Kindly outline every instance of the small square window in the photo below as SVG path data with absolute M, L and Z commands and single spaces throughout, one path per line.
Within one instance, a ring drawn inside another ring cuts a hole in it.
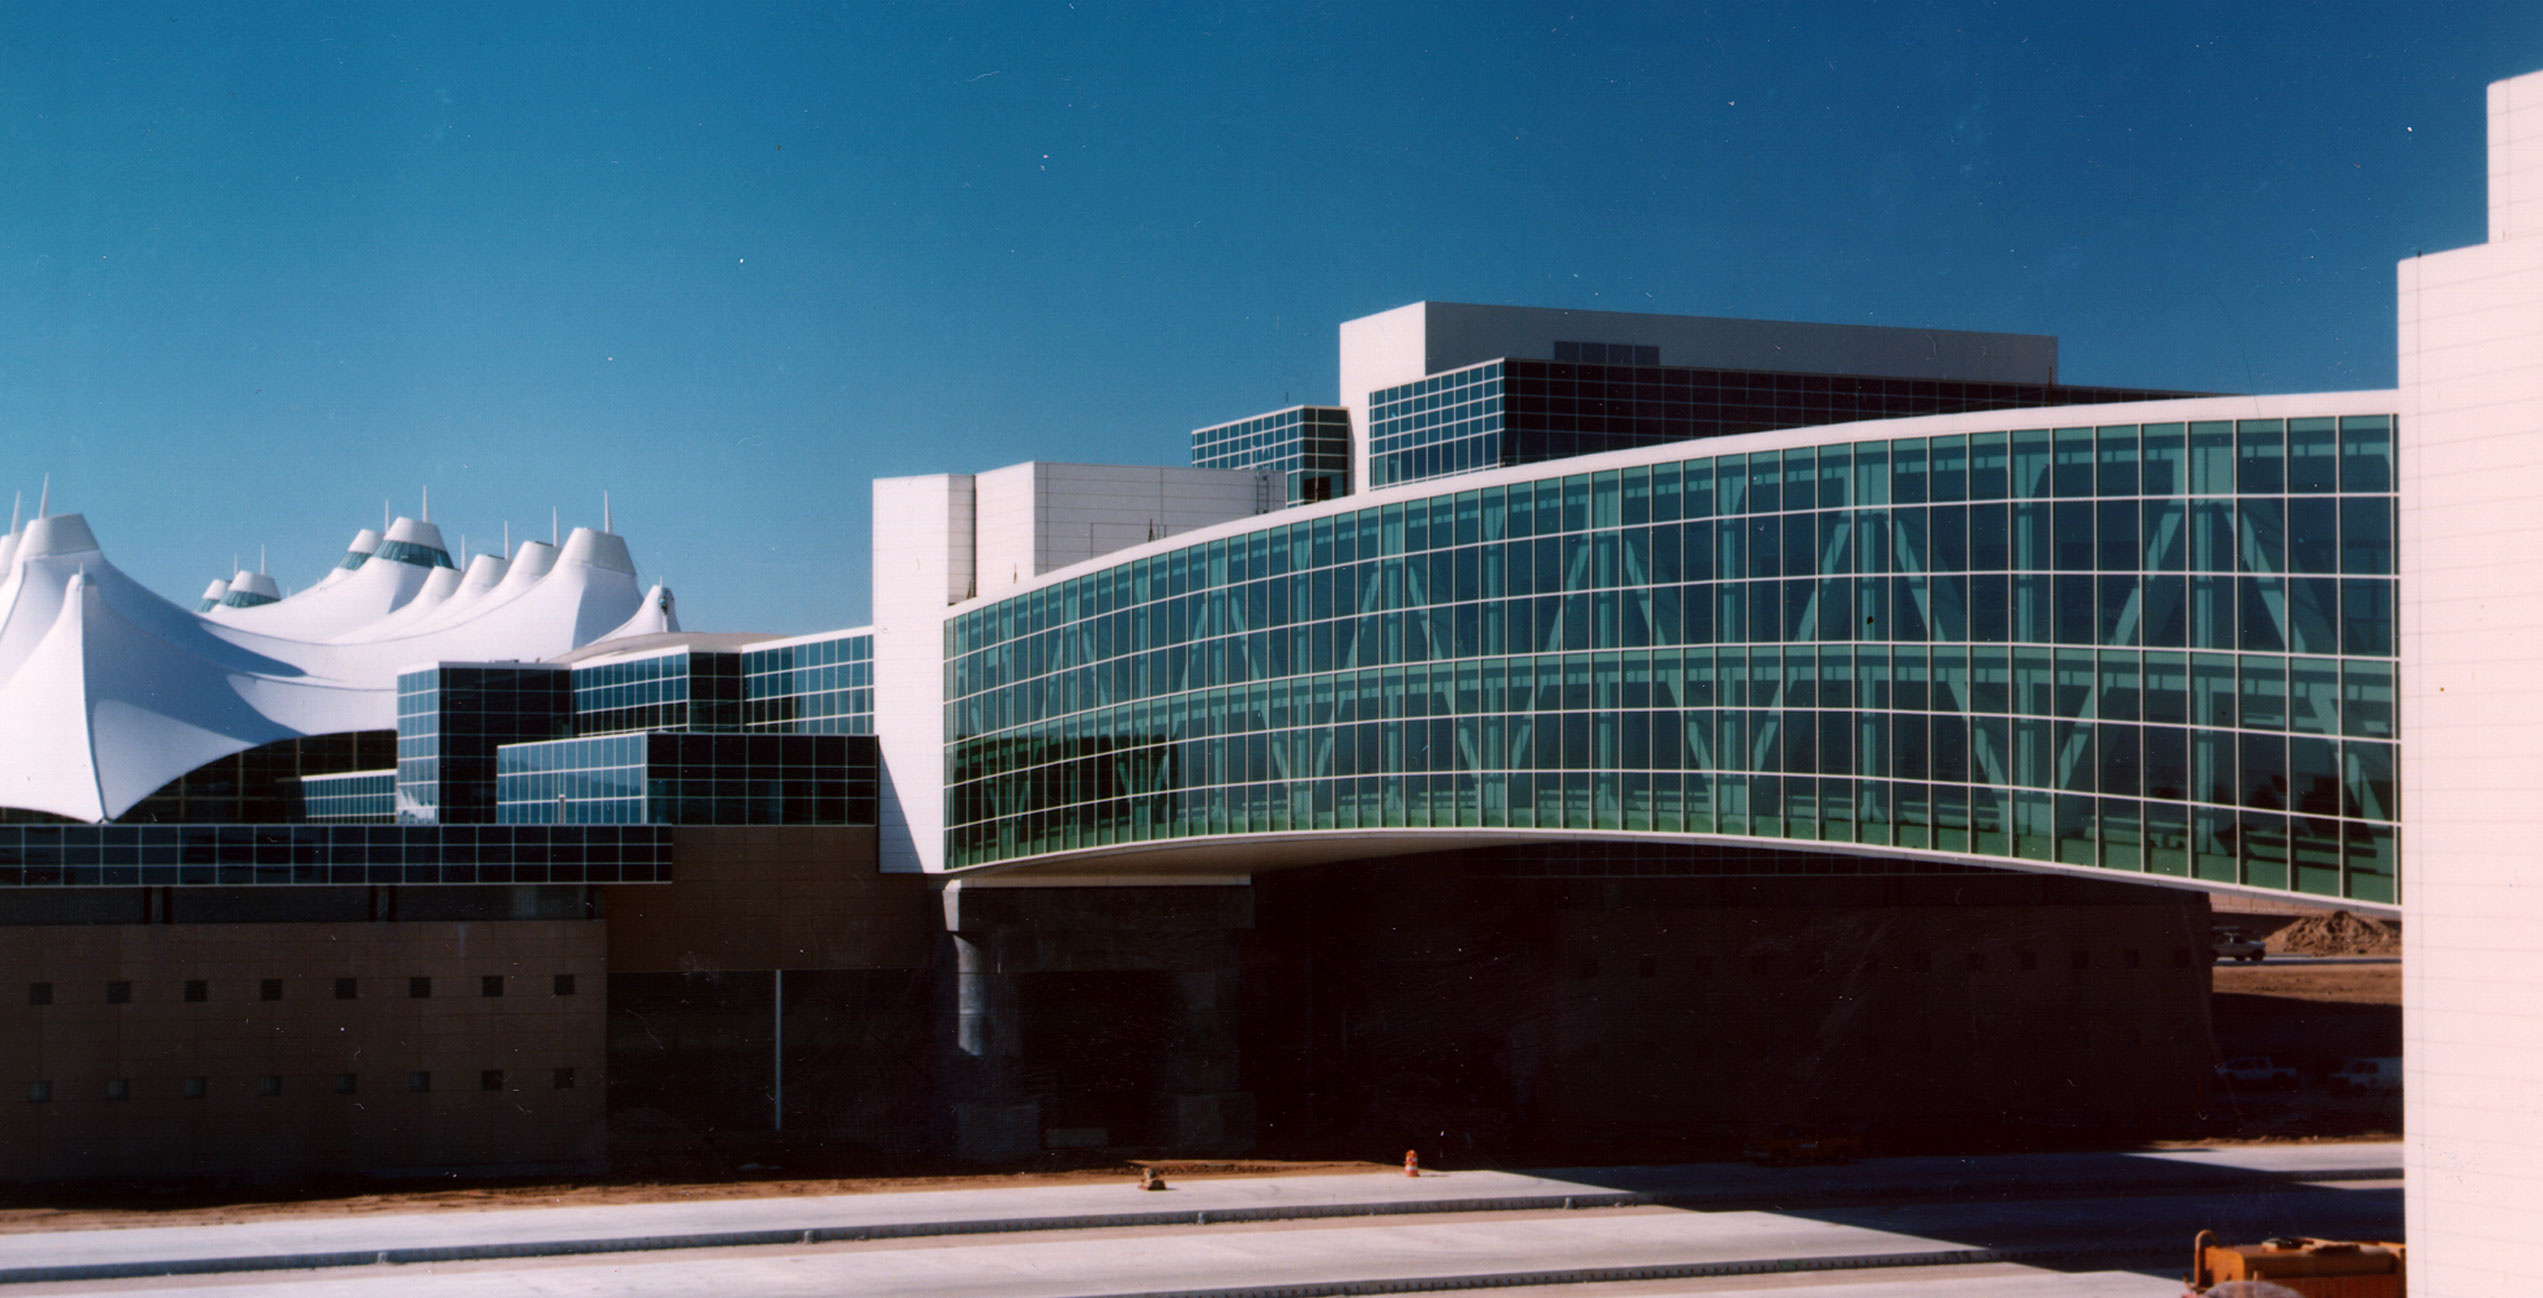
M 504 1089 L 504 1071 L 499 1069 L 490 1069 L 481 1071 L 480 1084 L 483 1091 L 500 1091 Z
M 105 1099 L 109 1101 L 124 1101 L 130 1099 L 130 1083 L 128 1079 L 109 1079 L 105 1086 Z
M 49 982 L 34 982 L 29 984 L 27 1003 L 34 1006 L 50 1005 L 53 1001 L 53 985 Z
M 353 1073 L 340 1073 L 334 1076 L 333 1089 L 336 1094 L 345 1095 L 355 1094 L 357 1090 L 357 1075 Z
M 425 1093 L 431 1091 L 431 1073 L 427 1071 L 414 1071 L 407 1075 L 406 1089 L 412 1093 Z
M 282 1078 L 278 1075 L 264 1075 L 258 1079 L 257 1092 L 260 1096 L 279 1096 L 282 1091 Z
M 358 998 L 358 980 L 349 976 L 334 979 L 334 998 L 341 1000 L 352 1000 Z
M 183 1079 L 181 1086 L 182 1098 L 193 1099 L 203 1099 L 207 1093 L 209 1083 L 205 1077 L 191 1076 Z
M 28 1102 L 35 1103 L 50 1102 L 53 1097 L 53 1089 L 51 1081 L 35 1081 L 28 1084 L 26 1095 Z
M 283 1000 L 283 980 L 278 978 L 260 979 L 259 996 L 260 1001 L 277 1002 Z
M 416 976 L 408 979 L 409 997 L 415 999 L 429 999 L 432 995 L 432 979 L 428 976 Z
M 572 1067 L 557 1067 L 552 1072 L 552 1085 L 554 1089 L 574 1089 L 576 1084 L 576 1069 Z
M 570 973 L 555 974 L 553 981 L 553 994 L 557 996 L 571 996 L 576 994 L 576 986 L 575 975 Z
M 488 998 L 498 998 L 504 995 L 504 977 L 500 975 L 486 975 L 481 978 L 481 996 Z
M 111 1004 L 125 1004 L 130 1002 L 132 998 L 130 981 L 108 981 L 106 989 L 106 1001 Z
M 183 1001 L 190 1003 L 202 1003 L 208 1001 L 208 980 L 195 979 L 185 981 L 183 987 Z

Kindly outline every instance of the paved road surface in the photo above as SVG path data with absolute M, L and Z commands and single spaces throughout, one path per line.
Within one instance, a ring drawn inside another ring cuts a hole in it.
M 869 1221 L 1053 1216 L 1062 1208 L 1145 1209 L 1159 1199 L 1264 1206 L 1451 1203 L 1549 1184 L 1585 1194 L 1618 1184 L 1774 1195 L 1791 1201 L 1779 1211 L 1638 1207 L 1398 1215 L 932 1236 L 827 1244 L 798 1244 L 10 1285 L 0 1295 L 52 1293 L 279 1294 L 287 1298 L 502 1293 L 577 1295 L 977 1295 L 981 1298 L 1053 1298 L 1337 1284 L 1534 1275 L 1580 1293 L 1734 1293 L 1800 1287 L 1828 1295 L 2019 1293 L 2054 1280 L 2056 1294 L 2173 1296 L 2190 1235 L 2205 1226 L 2239 1238 L 2289 1233 L 2392 1238 L 2401 1228 L 2398 1182 L 2259 1183 L 2253 1166 L 2301 1175 L 2398 1162 L 2393 1146 L 2317 1146 L 2124 1160 L 2073 1158 L 1879 1160 L 1837 1169 L 1649 1168 L 1539 1175 L 1469 1173 L 1417 1180 L 1373 1175 L 1193 1183 L 1162 1196 L 1102 1185 L 594 1209 L 523 1209 L 272 1223 L 256 1227 L 94 1231 L 6 1237 L 3 1267 L 149 1255 L 204 1257 L 215 1244 L 260 1254 L 296 1232 L 296 1252 L 349 1241 L 619 1238 L 664 1223 L 836 1220 L 849 1211 Z M 2054 1274 L 1992 1264 L 1760 1277 L 1740 1270 L 1915 1257 L 2014 1260 L 2067 1269 Z M 1673 1278 L 1581 1286 L 1581 1278 L 1656 1266 Z M 2110 1185 L 2112 1167 L 2152 1174 L 2132 1190 Z M 2243 1179 L 2225 1186 L 2214 1179 L 2240 1165 Z
M 143 1292 L 211 1298 L 239 1294 L 243 1282 L 279 1298 L 450 1298 L 488 1293 L 692 1298 L 703 1293 L 770 1298 L 853 1293 L 878 1298 L 1060 1298 L 1457 1277 L 1898 1256 L 1966 1248 L 2136 1244 L 2142 1259 L 2082 1258 L 2092 1293 L 2171 1298 L 2179 1282 L 2159 1275 L 2104 1274 L 2120 1264 L 2170 1268 L 2199 1224 L 2249 1222 L 2263 1229 L 2378 1235 L 2399 1220 L 2398 1188 L 2293 1190 L 2265 1201 L 2208 1195 L 2036 1201 L 2015 1205 L 1901 1205 L 1808 1215 L 1648 1208 L 1101 1231 L 480 1262 L 13 1288 L 12 1292 Z M 1969 1293 L 1956 1266 L 1893 1272 L 1883 1281 L 1903 1293 Z M 2014 1294 L 2032 1281 L 2064 1295 L 2070 1277 L 2043 1270 L 2028 1278 L 1997 1272 L 1988 1283 Z M 1819 1289 L 1853 1298 L 1860 1273 L 1813 1275 Z M 1706 1292 L 1691 1282 L 1659 1292 Z
M 2397 1142 L 2239 1147 L 2133 1155 L 2072 1154 L 1876 1159 L 1839 1167 L 1772 1169 L 1733 1164 L 1430 1174 L 1416 1179 L 1380 1174 L 1183 1181 L 1166 1194 L 1141 1194 L 1123 1185 L 1046 1186 L 581 1207 L 512 1208 L 285 1218 L 225 1226 L 142 1228 L 0 1235 L 0 1275 L 28 1268 L 130 1263 L 150 1259 L 197 1259 L 708 1235 L 719 1232 L 959 1228 L 1016 1219 L 1048 1219 L 1156 1212 L 1269 1214 L 1383 1210 L 1465 1202 L 1640 1194 L 1682 1205 L 1780 1207 L 1833 1200 L 1983 1198 L 2294 1176 L 2400 1168 Z

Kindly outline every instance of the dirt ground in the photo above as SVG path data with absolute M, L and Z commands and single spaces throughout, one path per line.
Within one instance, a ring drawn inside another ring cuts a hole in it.
M 2400 1006 L 2400 964 L 2324 964 L 2266 961 L 2256 964 L 2220 964 L 2215 968 L 2214 991 L 2219 994 L 2289 997 L 2307 1001 Z
M 217 1224 L 295 1216 L 333 1216 L 539 1206 L 577 1206 L 1064 1184 L 1134 1183 L 1145 1166 L 1170 1179 L 1394 1171 L 1396 1164 L 1347 1160 L 1112 1160 L 1097 1156 L 1025 1170 L 961 1175 L 914 1169 L 904 1174 L 791 1176 L 776 1168 L 720 1180 L 633 1176 L 592 1182 L 479 1183 L 466 1186 L 356 1187 L 311 1191 L 306 1197 L 260 1196 L 251 1191 L 197 1192 L 38 1203 L 0 1199 L 0 1234 L 49 1230 Z M 2220 1086 L 2195 1128 L 2157 1145 L 2394 1139 L 2400 1131 L 2399 1095 L 2352 1096 L 2329 1091 L 2320 1078 L 2347 1056 L 2399 1054 L 2400 964 L 2320 964 L 2270 961 L 2255 965 L 2225 964 L 2214 970 L 2214 1019 L 2219 1057 L 2266 1053 L 2305 1072 L 2308 1083 L 2297 1091 L 2242 1095 Z
M 2212 1019 L 2219 1056 L 2264 1055 L 2299 1072 L 2304 1083 L 2293 1091 L 2245 1092 L 2221 1084 L 2211 1094 L 2202 1130 L 2191 1137 L 2207 1143 L 2268 1141 L 2397 1139 L 2401 1131 L 2401 1093 L 2350 1094 L 2328 1085 L 2329 1072 L 2350 1057 L 2393 1057 L 2401 1054 L 2400 963 L 2322 964 L 2271 961 L 2254 964 L 2223 964 L 2215 969 Z

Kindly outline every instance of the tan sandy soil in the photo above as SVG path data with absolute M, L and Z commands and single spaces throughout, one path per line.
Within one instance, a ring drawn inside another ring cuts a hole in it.
M 2264 995 L 2314 1001 L 2399 1006 L 2401 965 L 2302 965 L 2264 962 L 2257 964 L 2220 964 L 2215 968 L 2214 991 L 2220 994 Z
M 2399 930 L 2381 921 L 2339 909 L 2327 913 L 2305 916 L 2270 933 L 2265 940 L 2268 951 L 2274 954 L 2289 953 L 2323 956 L 2342 955 L 2398 955 L 2400 947 Z
M 2339 1058 L 2400 1053 L 2400 964 L 2317 964 L 2270 961 L 2258 964 L 2221 964 L 2214 969 L 2214 1020 L 2220 1054 L 2264 1054 L 2307 1072 L 2307 1085 L 2296 1091 L 2239 1094 L 2224 1086 L 2211 1093 L 2209 1118 L 2194 1138 L 2163 1145 L 2301 1143 L 2399 1139 L 2402 1114 L 2400 1093 L 2350 1094 L 2330 1088 L 2324 1075 Z

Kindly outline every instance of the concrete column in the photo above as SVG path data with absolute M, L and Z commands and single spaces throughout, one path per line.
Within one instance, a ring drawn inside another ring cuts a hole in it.
M 1032 1156 L 1041 1149 L 1041 1116 L 1039 1103 L 1016 1097 L 1016 1067 L 1022 1050 L 1014 975 L 1001 970 L 995 957 L 994 934 L 949 932 L 954 958 L 954 1009 L 953 1142 L 956 1158 L 980 1162 L 1008 1161 Z
M 998 971 L 983 935 L 949 934 L 955 952 L 956 1048 L 976 1066 L 992 1090 L 1004 1087 L 1020 1049 L 1018 1014 L 1013 976 Z
M 1027 1063 L 1046 1086 L 1055 1071 L 1064 1086 L 1104 1062 L 1083 1057 L 1025 1059 L 1025 978 L 1134 974 L 1101 985 L 1122 987 L 1129 998 L 1112 1012 L 1138 1014 L 1136 1039 L 1108 1045 L 1132 1055 L 1114 1064 L 1155 1080 L 1138 1101 L 1152 1117 L 1153 1136 L 1180 1152 L 1235 1152 L 1252 1147 L 1255 1122 L 1253 1097 L 1237 1089 L 1241 1007 L 1235 931 L 1252 927 L 1250 891 L 1229 887 L 997 888 L 956 881 L 942 890 L 953 1018 L 948 1058 L 957 1154 L 979 1160 L 1015 1159 L 1039 1150 L 1047 1115 L 1023 1093 Z M 1071 1012 L 1105 1012 L 1080 1003 Z M 1035 1049 L 1065 1051 L 1056 1041 Z
M 1253 1094 L 1238 1089 L 1238 975 L 1231 971 L 1174 973 L 1174 1044 L 1165 1072 L 1166 1138 L 1177 1152 L 1224 1154 L 1252 1149 L 1255 1139 L 1256 1109 Z

